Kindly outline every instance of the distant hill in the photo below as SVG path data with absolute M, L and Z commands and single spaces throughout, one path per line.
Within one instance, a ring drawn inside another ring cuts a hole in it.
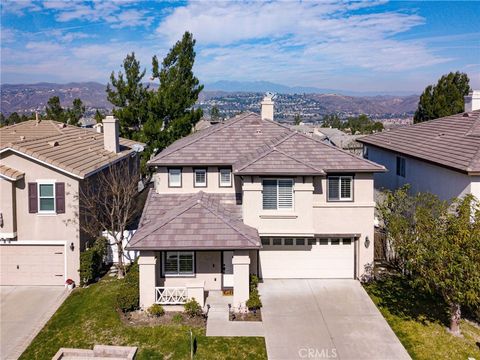
M 333 90 L 322 89 L 290 87 L 262 81 L 248 83 L 227 81 L 223 81 L 207 85 L 199 98 L 199 105 L 207 110 L 215 104 L 222 104 L 221 109 L 227 114 L 249 109 L 256 111 L 264 91 L 272 91 L 283 95 L 278 97 L 276 111 L 281 112 L 288 118 L 293 113 L 298 113 L 305 109 L 311 108 L 313 113 L 323 114 L 335 112 L 349 114 L 357 114 L 362 113 L 379 115 L 412 113 L 416 108 L 418 101 L 418 95 L 396 96 L 386 94 L 375 96 L 355 96 L 337 93 Z M 0 85 L 1 97 L 1 112 L 7 115 L 14 111 L 27 114 L 37 111 L 43 112 L 48 99 L 53 96 L 59 96 L 63 107 L 70 107 L 74 98 L 80 98 L 87 107 L 87 114 L 92 114 L 97 108 L 106 111 L 112 110 L 112 106 L 107 99 L 105 90 L 107 85 L 94 82 L 58 84 L 52 83 L 22 84 L 6 84 Z M 213 90 L 217 85 L 224 89 Z M 152 87 L 156 87 L 156 84 L 148 84 Z

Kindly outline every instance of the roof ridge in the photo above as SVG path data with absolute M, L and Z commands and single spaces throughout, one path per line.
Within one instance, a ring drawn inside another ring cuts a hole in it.
M 161 153 L 157 154 L 154 158 L 148 161 L 147 164 L 157 159 L 157 157 L 161 159 L 164 156 L 172 154 L 205 138 L 221 130 L 229 127 L 252 113 L 247 111 L 247 112 L 234 116 L 238 118 L 223 123 L 214 127 L 212 131 L 204 133 L 202 136 L 197 137 L 186 143 L 166 154 L 160 157 Z M 183 138 L 184 139 L 194 134 L 190 134 Z M 167 147 L 165 150 L 169 148 Z

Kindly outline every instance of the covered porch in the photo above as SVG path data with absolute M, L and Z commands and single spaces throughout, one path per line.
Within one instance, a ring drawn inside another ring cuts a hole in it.
M 162 214 L 154 216 L 152 208 L 157 209 L 161 204 L 156 203 L 156 196 L 150 196 L 145 207 L 143 222 L 132 238 L 128 249 L 139 251 L 140 291 L 140 306 L 145 309 L 156 303 L 169 306 L 182 305 L 191 298 L 195 298 L 203 308 L 208 291 L 233 290 L 232 308 L 242 310 L 249 296 L 249 274 L 258 274 L 258 251 L 261 247 L 260 238 L 256 229 L 244 224 L 241 219 L 214 195 L 198 192 Z

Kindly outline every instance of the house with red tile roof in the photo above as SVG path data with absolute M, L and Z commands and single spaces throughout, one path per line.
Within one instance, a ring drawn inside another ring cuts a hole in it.
M 80 187 L 94 183 L 86 181 L 92 179 L 113 164 L 125 161 L 138 161 L 138 154 L 143 148 L 143 144 L 118 137 L 118 121 L 109 115 L 104 121 L 103 132 L 81 128 L 50 120 L 32 120 L 0 128 L 0 285 L 63 285 L 68 278 L 79 284 L 80 255 L 89 239 L 81 230 L 81 222 L 86 217 L 80 216 L 79 202 L 81 194 Z
M 374 207 L 373 174 L 386 171 L 384 167 L 296 131 L 273 121 L 273 101 L 263 101 L 262 115 L 247 112 L 178 140 L 149 161 L 149 165 L 155 169 L 154 186 L 148 197 L 138 229 L 130 241 L 129 249 L 139 251 L 140 285 L 140 304 L 143 309 L 155 304 L 181 304 L 193 296 L 202 306 L 209 291 L 233 290 L 232 307 L 241 310 L 249 296 L 249 275 L 254 274 L 264 279 L 281 278 L 360 278 L 373 261 Z
M 465 112 L 395 129 L 367 136 L 357 140 L 364 144 L 364 156 L 371 160 L 383 165 L 387 168 L 388 172 L 375 174 L 375 188 L 395 189 L 409 183 L 412 192 L 429 192 L 437 195 L 442 199 L 446 200 L 462 196 L 466 194 L 472 194 L 480 199 L 480 91 L 471 91 L 469 95 L 465 97 Z

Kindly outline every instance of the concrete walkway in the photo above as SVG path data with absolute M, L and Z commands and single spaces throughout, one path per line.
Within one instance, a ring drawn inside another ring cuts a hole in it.
M 409 355 L 360 284 L 354 280 L 266 280 L 258 286 L 263 304 L 262 314 L 268 358 L 272 360 L 285 359 L 320 359 L 385 360 L 410 359 Z
M 232 296 L 225 296 L 220 292 L 215 292 L 211 291 L 205 303 L 211 306 L 208 313 L 206 336 L 223 336 L 232 337 L 236 336 L 249 337 L 263 337 L 264 335 L 262 322 L 248 321 L 229 321 L 229 311 L 228 304 L 232 302 L 233 298 Z
M 28 346 L 42 328 L 63 302 L 68 295 L 68 293 L 63 286 L 0 286 L 0 359 L 4 360 L 17 359 Z

